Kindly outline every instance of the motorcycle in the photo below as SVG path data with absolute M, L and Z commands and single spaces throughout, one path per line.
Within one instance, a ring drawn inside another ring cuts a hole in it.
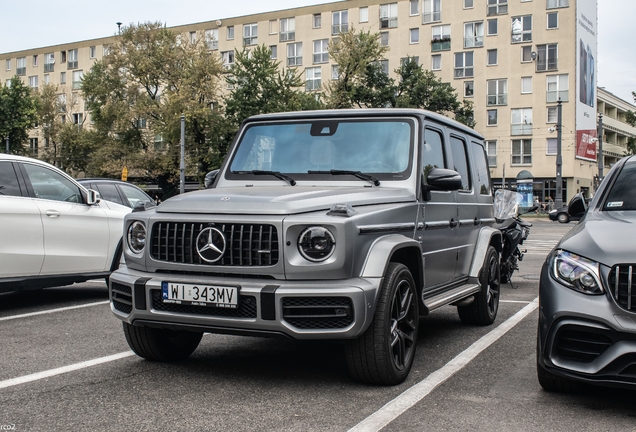
M 529 235 L 532 224 L 524 221 L 520 217 L 521 214 L 530 213 L 537 210 L 539 206 L 533 206 L 522 212 L 520 212 L 519 208 L 523 198 L 522 194 L 507 190 L 497 190 L 495 194 L 494 205 L 494 213 L 497 224 L 496 226 L 502 233 L 502 250 L 500 262 L 500 283 L 506 283 L 511 282 L 511 278 L 514 271 L 519 269 L 518 262 L 522 261 L 527 250 L 521 250 L 520 247 Z

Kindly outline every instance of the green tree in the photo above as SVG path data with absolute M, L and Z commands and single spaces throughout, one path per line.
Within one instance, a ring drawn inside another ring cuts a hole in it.
M 24 84 L 18 76 L 14 76 L 10 81 L 8 86 L 3 84 L 0 88 L 0 144 L 4 150 L 6 143 L 6 139 L 9 138 L 10 146 L 10 153 L 27 155 L 29 149 L 27 144 L 28 136 L 28 131 L 32 129 L 37 120 L 38 100 L 33 94 L 30 88 Z

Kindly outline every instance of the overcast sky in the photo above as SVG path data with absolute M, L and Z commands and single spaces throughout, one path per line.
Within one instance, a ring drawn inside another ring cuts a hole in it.
M 249 14 L 331 2 L 327 0 L 104 0 L 92 0 L 81 2 L 74 0 L 0 0 L 0 53 L 3 53 L 76 41 L 110 36 L 117 32 L 116 21 L 126 24 L 149 21 L 162 21 L 168 26 L 174 26 L 239 16 Z M 636 50 L 632 44 L 634 39 L 632 34 L 636 12 L 636 0 L 598 0 L 598 82 L 600 86 L 633 104 L 632 91 L 636 91 Z

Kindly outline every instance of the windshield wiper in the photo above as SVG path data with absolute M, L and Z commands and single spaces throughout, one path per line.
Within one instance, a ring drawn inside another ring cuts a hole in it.
M 379 186 L 380 182 L 378 179 L 371 175 L 360 172 L 362 171 L 340 170 L 335 170 L 334 169 L 327 171 L 317 171 L 309 170 L 307 174 L 320 174 L 343 175 L 352 175 L 358 178 L 372 182 L 374 186 Z
M 282 173 L 277 171 L 255 170 L 249 171 L 239 171 L 235 174 L 242 174 L 265 175 L 271 175 L 277 178 L 288 182 L 292 186 L 296 186 L 296 181 L 292 178 Z

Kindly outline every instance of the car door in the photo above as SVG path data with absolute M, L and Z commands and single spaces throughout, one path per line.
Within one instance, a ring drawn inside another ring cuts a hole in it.
M 43 227 L 39 209 L 33 199 L 29 197 L 24 183 L 18 179 L 19 172 L 15 170 L 14 162 L 9 161 L 0 161 L 0 278 L 4 278 L 28 276 L 39 276 L 44 259 L 44 240 Z
M 36 164 L 24 163 L 23 168 L 41 215 L 44 235 L 44 260 L 40 275 L 67 274 L 82 274 L 106 271 L 110 266 L 109 252 L 109 223 L 106 213 L 97 205 L 92 206 L 85 204 L 82 189 L 73 180 L 50 168 Z

